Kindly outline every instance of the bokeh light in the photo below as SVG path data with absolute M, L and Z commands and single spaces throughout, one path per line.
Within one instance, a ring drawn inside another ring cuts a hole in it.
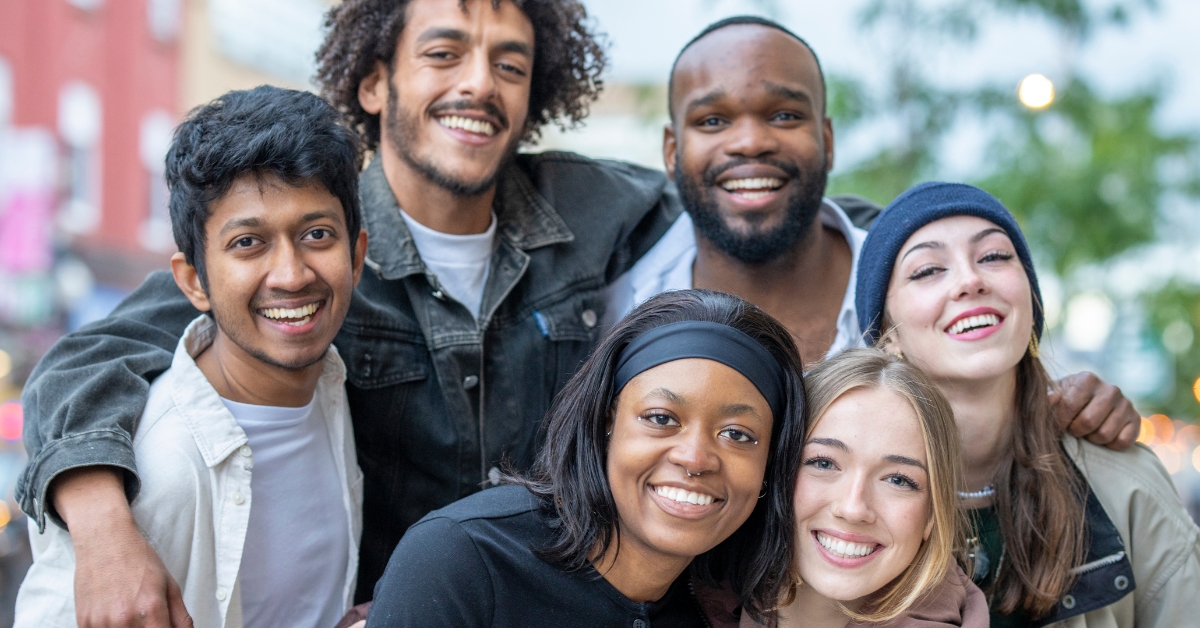
M 0 379 L 3 379 L 11 373 L 12 367 L 12 363 L 11 358 L 7 352 L 0 350 Z
M 1192 463 L 1197 472 L 1200 472 L 1200 447 L 1198 447 L 1193 451 L 1192 458 Z
M 1149 445 L 1155 441 L 1156 433 L 1154 422 L 1145 417 L 1142 417 L 1140 430 L 1137 442 Z
M 1194 383 L 1193 387 L 1193 391 L 1194 395 L 1198 402 L 1200 402 L 1200 378 L 1197 378 Z
M 1173 475 L 1179 472 L 1181 468 L 1181 454 L 1173 443 L 1165 443 L 1152 446 L 1152 449 L 1164 466 L 1168 473 Z
M 1172 441 L 1175 435 L 1175 426 L 1172 420 L 1166 416 L 1161 414 L 1154 414 L 1148 418 L 1153 422 L 1155 430 L 1155 435 L 1158 442 L 1167 443 Z
M 0 438 L 10 441 L 17 441 L 21 440 L 23 431 L 23 411 L 21 405 L 15 401 L 0 404 Z
M 1021 80 L 1018 86 L 1018 97 L 1021 103 L 1030 109 L 1044 109 L 1052 103 L 1055 97 L 1055 89 L 1051 80 L 1044 75 L 1035 73 L 1027 76 Z

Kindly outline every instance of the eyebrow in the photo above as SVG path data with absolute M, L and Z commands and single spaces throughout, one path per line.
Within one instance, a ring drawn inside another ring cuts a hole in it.
M 697 108 L 711 104 L 726 96 L 726 90 L 719 88 L 709 92 L 702 96 L 688 102 L 686 112 L 690 112 Z
M 997 227 L 992 227 L 979 232 L 970 239 L 970 244 L 975 244 L 990 235 L 995 234 L 1007 234 L 1004 230 Z
M 907 256 L 915 251 L 922 249 L 939 249 L 944 248 L 944 244 L 937 241 L 929 241 L 916 244 L 907 250 L 901 257 L 902 262 Z
M 913 466 L 921 469 L 927 472 L 926 466 L 919 461 L 909 457 L 892 454 L 884 456 L 884 460 L 891 463 Z
M 244 218 L 232 220 L 226 223 L 220 230 L 218 235 L 223 235 L 228 232 L 237 229 L 245 227 L 261 227 L 263 223 L 258 217 L 250 217 L 248 218 Z
M 657 396 L 662 397 L 673 403 L 680 404 L 685 404 L 686 400 L 681 396 L 676 393 L 665 388 L 660 387 L 653 390 L 648 394 L 646 396 L 647 398 Z
M 747 404 L 739 404 L 741 403 L 722 406 L 720 410 L 723 415 L 728 416 L 732 416 L 751 415 L 755 417 L 761 418 L 761 415 L 751 406 Z
M 812 100 L 811 96 L 805 91 L 791 88 L 775 83 L 768 81 L 764 81 L 764 84 L 770 93 L 784 98 L 801 101 L 811 104 Z
M 309 222 L 321 219 L 334 219 L 337 217 L 337 213 L 332 210 L 322 210 L 307 213 L 302 216 L 302 222 Z
M 421 33 L 416 40 L 416 44 L 423 44 L 433 40 L 446 39 L 466 44 L 471 44 L 471 35 L 465 31 L 458 29 L 446 27 L 433 27 Z M 520 54 L 529 58 L 533 57 L 532 48 L 524 42 L 513 40 L 509 40 L 498 43 L 495 48 L 501 51 Z
M 845 443 L 837 439 L 829 438 L 811 438 L 804 445 L 813 444 L 818 444 L 833 447 L 849 453 L 850 449 Z

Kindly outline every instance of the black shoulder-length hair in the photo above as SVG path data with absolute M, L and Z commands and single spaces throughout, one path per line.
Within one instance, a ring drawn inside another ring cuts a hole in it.
M 684 290 L 663 293 L 646 301 L 615 326 L 557 397 L 546 419 L 546 442 L 528 478 L 510 478 L 538 495 L 555 521 L 555 541 L 539 551 L 542 558 L 571 571 L 589 566 L 589 557 L 603 554 L 614 542 L 620 545 L 619 517 L 606 474 L 607 458 L 607 430 L 616 406 L 615 373 L 620 353 L 633 339 L 653 328 L 681 321 L 707 321 L 727 325 L 750 335 L 772 354 L 787 375 L 785 416 L 773 418 L 766 479 L 766 495 L 759 500 L 748 520 L 725 541 L 692 561 L 693 576 L 704 586 L 729 586 L 755 620 L 768 616 L 779 604 L 781 591 L 787 591 L 793 555 L 794 516 L 792 483 L 801 454 L 806 418 L 806 405 L 800 358 L 789 331 L 759 308 L 735 296 L 704 290 Z

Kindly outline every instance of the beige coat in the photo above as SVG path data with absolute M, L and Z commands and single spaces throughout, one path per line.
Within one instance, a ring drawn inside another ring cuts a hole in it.
M 1063 440 L 1065 450 L 1086 478 L 1093 492 L 1120 534 L 1133 568 L 1135 587 L 1133 593 L 1108 606 L 1052 624 L 1052 628 L 1173 628 L 1200 625 L 1200 531 L 1186 512 L 1168 474 L 1156 456 L 1147 448 L 1139 444 L 1125 451 L 1117 452 L 1068 435 Z

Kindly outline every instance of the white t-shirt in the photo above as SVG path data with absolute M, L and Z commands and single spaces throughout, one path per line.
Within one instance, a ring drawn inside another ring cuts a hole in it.
M 446 234 L 426 227 L 401 210 L 401 215 L 409 229 L 414 243 L 423 262 L 437 277 L 442 289 L 453 298 L 462 304 L 478 318 L 482 315 L 480 311 L 496 234 L 497 218 L 493 212 L 488 229 L 482 234 L 459 235 Z
M 349 534 L 344 510 L 341 480 L 324 418 L 315 394 L 307 406 L 296 408 L 253 405 L 221 399 L 247 437 L 252 456 L 251 506 L 238 579 L 245 627 L 334 626 L 343 614 L 343 589 L 347 564 Z

